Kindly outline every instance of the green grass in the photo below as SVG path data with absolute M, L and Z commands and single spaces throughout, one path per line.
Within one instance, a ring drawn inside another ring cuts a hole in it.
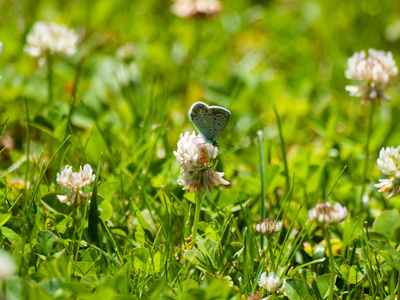
M 286 296 L 278 294 L 277 299 L 329 299 L 332 266 L 336 274 L 333 299 L 392 299 L 399 294 L 400 203 L 397 197 L 387 199 L 372 186 L 382 175 L 375 164 L 381 147 L 399 146 L 400 90 L 396 76 L 385 90 L 393 100 L 376 105 L 361 105 L 359 99 L 350 97 L 343 87 L 351 82 L 344 76 L 347 58 L 357 51 L 370 48 L 392 51 L 396 61 L 400 62 L 399 47 L 400 39 L 388 38 L 388 29 L 399 17 L 397 1 L 223 1 L 224 11 L 212 19 L 185 19 L 172 15 L 169 1 L 64 1 L 0 0 L 0 41 L 4 45 L 0 58 L 0 247 L 13 255 L 17 266 L 15 275 L 0 282 L 0 291 L 9 299 L 242 299 L 258 293 L 261 298 L 270 294 L 258 286 L 260 274 L 274 270 L 286 284 Z M 212 194 L 195 195 L 185 191 L 177 183 L 180 167 L 173 154 L 181 133 L 195 130 L 187 115 L 190 106 L 197 101 L 225 107 L 233 114 L 220 140 L 215 169 L 224 172 L 230 186 L 213 187 Z M 77 53 L 70 57 L 52 57 L 51 65 L 42 65 L 25 53 L 26 36 L 34 23 L 41 20 L 59 22 L 79 31 L 82 36 Z M 68 163 L 77 171 L 80 165 L 91 164 L 97 180 L 91 186 L 91 201 L 77 206 L 62 204 L 56 195 L 64 192 L 55 179 Z M 339 202 L 350 211 L 344 222 L 330 228 L 331 240 L 326 241 L 326 232 L 308 219 L 308 210 L 323 201 Z M 263 216 L 283 221 L 281 233 L 267 240 L 254 229 Z M 125 64 L 116 58 L 117 48 L 132 41 L 136 48 L 134 61 Z M 197 233 L 188 240 L 197 225 Z

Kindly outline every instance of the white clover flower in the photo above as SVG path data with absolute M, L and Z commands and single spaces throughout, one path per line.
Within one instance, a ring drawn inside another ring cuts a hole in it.
M 269 292 L 273 294 L 279 293 L 283 293 L 285 289 L 286 285 L 286 281 L 284 279 L 282 283 L 281 282 L 279 278 L 274 272 L 270 272 L 267 277 L 266 272 L 263 272 L 258 283 L 259 286 L 263 288 Z
M 217 0 L 175 0 L 170 10 L 175 14 L 181 17 L 185 17 L 185 18 L 197 16 L 213 16 L 219 13 L 222 9 L 221 3 Z
M 217 186 L 220 184 L 228 185 L 230 183 L 223 179 L 224 173 L 222 172 L 216 172 L 209 164 L 210 161 L 217 156 L 218 149 L 209 143 L 207 143 L 202 135 L 196 136 L 194 130 L 191 135 L 189 132 L 180 135 L 180 139 L 177 144 L 178 149 L 174 153 L 175 157 L 181 165 L 181 169 L 180 171 L 183 175 L 183 179 L 178 179 L 178 184 L 183 185 L 185 190 L 200 192 L 201 188 L 210 193 L 211 193 L 211 186 Z
M 389 199 L 399 193 L 400 185 L 400 146 L 396 147 L 398 148 L 390 147 L 380 149 L 379 157 L 377 160 L 378 167 L 381 172 L 386 175 L 391 177 L 387 179 L 379 179 L 379 183 L 374 186 L 379 188 L 379 192 L 384 192 L 392 190 L 388 197 Z
M 85 165 L 80 167 L 79 173 L 73 171 L 71 166 L 67 165 L 61 173 L 57 173 L 57 183 L 62 186 L 72 191 L 66 196 L 59 195 L 58 197 L 60 201 L 64 203 L 68 203 L 70 198 L 73 204 L 78 194 L 84 197 L 88 197 L 88 194 L 84 193 L 81 189 L 85 187 L 90 185 L 95 180 L 96 176 L 93 172 L 92 167 L 88 164 Z
M 379 188 L 378 192 L 384 192 L 392 190 L 390 194 L 386 197 L 389 198 L 390 198 L 396 195 L 400 192 L 400 187 L 399 180 L 395 177 L 394 177 L 390 179 L 379 179 L 380 184 L 377 184 L 373 185 L 377 188 Z
M 16 270 L 16 265 L 13 257 L 8 253 L 4 251 L 0 251 L 0 281 L 7 279 L 14 275 L 14 274 Z
M 348 79 L 362 81 L 359 85 L 349 85 L 344 88 L 350 93 L 350 96 L 357 97 L 362 97 L 361 101 L 362 103 L 375 100 L 376 99 L 381 99 L 390 100 L 389 96 L 385 94 L 383 90 L 388 82 L 390 77 L 397 75 L 398 69 L 394 60 L 391 52 L 380 51 L 373 49 L 368 49 L 368 57 L 364 51 L 354 53 L 354 55 L 348 59 L 347 64 L 348 67 L 345 73 L 345 75 Z
M 76 51 L 77 44 L 79 39 L 79 35 L 74 30 L 70 29 L 64 25 L 62 25 L 52 22 L 44 22 L 40 21 L 35 23 L 27 37 L 27 45 L 23 48 L 31 57 L 42 57 L 46 55 L 46 53 L 64 55 L 69 56 L 73 55 Z
M 400 146 L 396 147 L 398 148 L 391 147 L 383 148 L 380 150 L 379 157 L 377 160 L 378 167 L 381 171 L 384 174 L 392 176 L 397 176 L 395 177 L 400 178 Z
M 314 221 L 321 225 L 328 226 L 332 224 L 337 224 L 344 220 L 348 212 L 346 208 L 341 206 L 339 203 L 335 203 L 333 207 L 328 201 L 327 203 L 317 204 L 314 209 L 308 210 L 309 218 Z
M 92 168 L 89 164 L 85 164 L 82 170 L 82 166 L 80 166 L 80 170 L 79 175 L 81 182 L 81 187 L 88 186 L 92 182 L 95 180 L 95 174 L 93 174 L 93 172 Z
M 260 233 L 269 237 L 276 234 L 281 230 L 282 222 L 280 222 L 274 219 L 267 218 L 256 225 L 256 230 Z
M 116 53 L 116 57 L 121 60 L 128 63 L 134 59 L 136 51 L 135 46 L 133 43 L 128 43 L 118 48 L 118 49 Z

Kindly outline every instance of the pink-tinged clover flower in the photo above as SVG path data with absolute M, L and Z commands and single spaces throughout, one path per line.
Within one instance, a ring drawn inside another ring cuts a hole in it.
M 350 93 L 350 96 L 357 97 L 361 97 L 361 102 L 364 103 L 372 101 L 376 99 L 390 100 L 390 97 L 383 92 L 388 82 L 390 77 L 397 75 L 398 69 L 394 60 L 391 52 L 380 51 L 373 49 L 368 49 L 368 57 L 364 51 L 354 53 L 354 55 L 347 60 L 347 68 L 345 75 L 348 79 L 360 81 L 360 85 L 349 85 L 344 88 Z
M 384 192 L 391 191 L 387 198 L 393 197 L 400 192 L 400 146 L 396 147 L 397 148 L 391 147 L 383 148 L 380 150 L 379 157 L 377 160 L 378 167 L 383 174 L 388 175 L 388 178 L 384 179 L 379 179 L 379 183 L 374 185 L 377 188 L 379 188 L 379 192 Z
M 217 186 L 220 184 L 227 185 L 230 183 L 222 178 L 225 174 L 222 172 L 218 172 L 209 165 L 210 161 L 216 157 L 218 153 L 218 149 L 211 144 L 206 142 L 203 136 L 201 135 L 196 136 L 194 130 L 191 135 L 189 132 L 180 135 L 180 139 L 177 144 L 178 149 L 174 153 L 175 157 L 181 165 L 181 169 L 180 171 L 183 175 L 183 179 L 177 180 L 178 184 L 184 186 L 183 190 L 188 190 L 191 192 L 195 191 L 199 193 L 203 189 L 211 194 L 211 186 Z
M 72 167 L 68 165 L 65 168 L 61 173 L 57 173 L 57 183 L 63 187 L 70 190 L 66 196 L 58 196 L 61 202 L 74 203 L 79 194 L 81 197 L 86 198 L 90 195 L 85 193 L 82 189 L 90 185 L 94 181 L 96 176 L 93 172 L 91 165 L 87 164 L 80 168 L 80 172 L 73 172 Z
M 170 10 L 175 14 L 181 17 L 187 18 L 192 17 L 196 17 L 213 16 L 219 13 L 222 9 L 221 3 L 217 0 L 175 0 Z
M 278 233 L 281 229 L 282 223 L 274 219 L 267 218 L 256 225 L 256 230 L 260 233 L 268 237 L 272 236 Z
M 339 203 L 335 203 L 333 207 L 329 202 L 326 203 L 321 203 L 316 205 L 313 209 L 309 210 L 308 214 L 310 219 L 316 222 L 320 225 L 328 227 L 332 224 L 337 224 L 343 221 L 347 215 L 348 212 L 346 208 L 341 206 Z

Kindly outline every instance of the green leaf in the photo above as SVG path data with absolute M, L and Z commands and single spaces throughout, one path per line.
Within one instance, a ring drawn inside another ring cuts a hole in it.
M 312 286 L 316 295 L 318 295 L 318 299 L 324 299 L 328 297 L 329 296 L 330 282 L 330 274 L 325 274 L 319 277 L 318 277 L 313 281 Z
M 309 287 L 307 283 L 305 281 L 295 278 L 291 278 L 286 281 L 286 293 L 287 297 L 291 300 L 301 300 L 309 293 L 308 291 Z
M 86 294 L 90 294 L 93 292 L 88 287 L 81 283 L 77 282 L 66 282 L 62 284 L 62 286 L 63 288 L 68 290 L 76 297 L 79 295 Z
M 147 264 L 148 260 L 150 257 L 150 253 L 149 249 L 143 247 L 139 247 L 134 249 L 133 248 L 132 254 L 133 266 L 135 270 L 140 271 L 147 271 Z
M 340 268 L 341 273 L 345 281 L 350 284 L 355 284 L 359 282 L 363 279 L 364 276 L 361 272 L 357 272 L 357 270 L 347 265 L 341 265 Z
M 249 195 L 243 192 L 231 189 L 223 189 L 225 190 L 220 190 L 216 197 L 218 199 L 214 199 L 211 201 L 214 201 L 219 209 L 222 209 L 230 205 L 234 205 L 239 203 L 239 199 L 247 199 Z
M 390 211 L 386 211 L 381 214 L 375 221 L 373 227 L 373 229 L 377 232 L 382 234 L 389 240 L 395 228 L 400 226 L 400 216 L 397 210 L 392 210 Z
M 188 289 L 183 293 L 179 299 L 182 300 L 190 299 L 193 300 L 205 300 L 205 291 L 201 289 Z
M 100 210 L 100 217 L 103 221 L 107 221 L 111 219 L 113 215 L 113 208 L 111 202 L 106 199 L 102 199 L 99 203 L 98 207 Z M 100 198 L 99 196 L 98 198 Z
M 11 242 L 18 242 L 21 238 L 16 232 L 9 228 L 4 226 L 2 226 L 1 229 L 2 234 Z
M 372 240 L 367 243 L 380 254 L 386 260 L 395 268 L 399 271 L 400 258 L 400 254 L 389 244 L 385 242 L 376 240 Z
M 68 215 L 72 212 L 72 208 L 68 205 L 64 203 L 60 202 L 60 201 L 57 197 L 57 195 L 65 195 L 61 193 L 51 193 L 44 195 L 41 199 L 41 201 L 46 208 L 55 213 L 59 213 L 61 214 Z
M 4 225 L 9 219 L 11 217 L 11 213 L 0 213 L 0 226 Z
M 135 232 L 135 238 L 136 242 L 140 245 L 144 243 L 145 241 L 145 233 L 141 225 L 140 224 L 136 227 Z
M 218 269 L 218 263 L 220 262 L 219 249 L 219 245 L 217 241 L 210 239 L 205 239 L 198 241 L 197 244 L 198 249 L 202 252 L 204 256 L 208 258 L 209 262 L 214 269 Z
M 343 279 L 343 277 L 341 273 L 340 266 L 344 265 L 349 264 L 349 261 L 345 258 L 339 255 L 334 255 L 334 261 L 335 271 L 338 276 Z
M 57 278 L 53 278 L 42 282 L 38 285 L 41 287 L 49 294 L 53 296 L 57 294 L 58 293 L 62 292 L 62 290 L 61 286 L 65 281 L 66 279 Z
M 132 204 L 135 214 L 136 218 L 138 219 L 139 223 L 142 227 L 145 232 L 146 236 L 151 240 L 152 239 L 152 235 L 151 233 L 152 231 L 150 226 L 145 220 L 141 212 L 138 207 L 134 201 L 130 201 L 131 205 Z
M 210 299 L 208 300 L 215 299 L 224 300 L 229 298 L 229 294 L 230 290 L 229 283 L 227 280 L 222 280 L 218 278 L 216 278 L 212 280 L 210 284 L 208 284 L 205 290 L 206 290 L 206 298 L 204 299 Z
M 39 251 L 38 253 L 43 255 L 47 257 L 51 254 L 52 254 L 52 250 L 53 244 L 57 241 L 57 237 L 51 232 L 46 230 L 45 231 L 41 231 L 37 234 L 37 238 L 36 239 L 39 246 Z
M 366 214 L 361 214 L 363 215 L 357 215 L 353 217 L 355 218 L 346 218 L 344 224 L 343 237 L 342 241 L 343 245 L 343 249 L 347 249 L 348 245 L 350 245 L 353 239 L 357 238 L 358 235 L 362 234 L 363 226 L 365 220 L 367 216 Z
M 121 184 L 116 181 L 111 181 L 113 182 L 109 182 L 101 183 L 101 185 L 98 185 L 98 194 L 101 195 L 106 199 L 111 199 L 114 197 L 115 191 L 119 189 Z
M 181 284 L 182 291 L 185 291 L 191 289 L 200 287 L 199 286 L 199 285 L 195 280 L 191 279 L 186 279 L 188 280 L 184 280 Z
M 185 252 L 183 257 L 189 261 L 196 264 L 200 264 L 203 268 L 206 268 L 208 262 L 206 256 L 200 251 L 196 249 L 192 249 L 194 250 L 189 250 Z
M 315 264 L 323 262 L 326 258 L 322 258 L 320 259 L 314 260 L 310 262 L 308 262 L 299 266 L 298 266 L 292 270 L 288 273 L 288 276 L 294 276 L 299 269 L 303 269 L 305 267 L 309 265 Z
M 78 261 L 76 264 L 75 271 L 74 275 L 82 278 L 89 275 L 95 275 L 96 273 L 95 263 L 94 262 L 82 261 Z
M 5 285 L 6 291 L 7 299 L 23 299 L 27 296 L 24 293 L 24 279 L 20 278 L 12 278 L 8 280 L 7 281 L 6 287 Z

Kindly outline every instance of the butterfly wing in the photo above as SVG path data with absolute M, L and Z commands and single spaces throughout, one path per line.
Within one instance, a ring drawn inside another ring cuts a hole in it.
M 205 138 L 209 142 L 213 143 L 215 141 L 214 136 L 214 129 L 213 127 L 214 123 L 208 105 L 202 102 L 195 102 L 192 106 L 189 112 L 189 117 L 196 128 Z
M 213 136 L 214 140 L 217 140 L 224 130 L 229 120 L 231 115 L 230 111 L 224 108 L 216 106 L 211 106 L 209 109 L 210 113 L 212 117 L 213 125 Z
M 229 120 L 231 115 L 230 111 L 222 107 L 216 106 L 212 106 L 210 107 L 206 104 L 202 102 L 195 102 L 192 106 L 189 112 L 189 117 L 198 131 L 204 136 L 206 140 L 216 146 L 216 141 L 219 137 L 225 128 Z

